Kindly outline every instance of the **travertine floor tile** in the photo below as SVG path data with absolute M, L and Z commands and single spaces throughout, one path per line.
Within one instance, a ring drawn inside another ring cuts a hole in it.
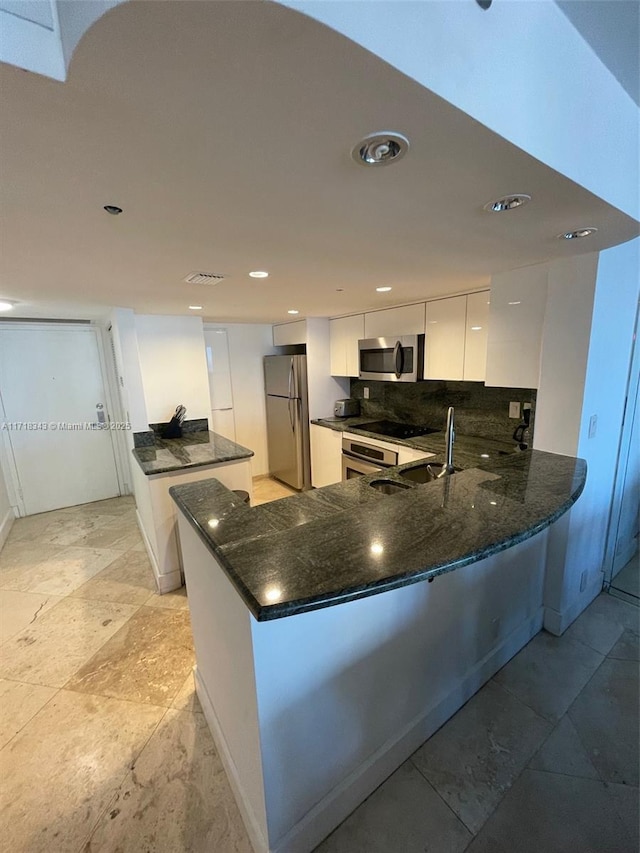
M 57 687 L 61 687 L 108 639 L 114 635 L 137 610 L 137 606 L 94 601 L 87 601 L 66 597 L 28 628 L 5 643 L 0 649 L 0 675 L 15 680 Z
M 598 779 L 600 778 L 587 753 L 568 715 L 565 715 L 529 764 L 530 768 L 586 778 Z
M 469 847 L 466 853 L 577 853 L 637 853 L 630 834 L 615 810 L 613 800 L 603 782 L 526 769 Z
M 60 521 L 69 521 L 69 515 L 63 510 L 55 510 L 50 512 L 33 515 L 15 519 L 12 526 L 7 540 L 7 544 L 14 544 L 17 542 L 30 542 L 37 538 L 51 525 Z
M 84 548 L 106 548 L 121 552 L 128 550 L 141 541 L 141 536 L 137 528 L 127 525 L 121 525 L 117 523 L 102 526 L 92 532 L 82 536 L 75 540 L 74 545 Z
M 614 805 L 615 811 L 622 821 L 630 835 L 632 842 L 632 850 L 637 851 L 640 849 L 640 789 L 626 785 L 608 783 L 607 788 Z
M 156 586 L 150 563 L 146 553 L 131 549 L 124 554 L 118 557 L 108 566 L 72 593 L 73 597 L 139 604 L 145 603 Z
M 156 607 L 169 609 L 188 610 L 188 602 L 186 588 L 183 586 L 182 588 L 173 592 L 161 595 L 155 592 L 146 600 L 145 605 L 151 607 Z
M 0 679 L 0 749 L 8 743 L 57 692 L 57 688 L 34 685 Z M 0 757 L 0 768 L 3 763 Z
M 124 851 L 151 851 L 158 853 L 252 853 L 252 849 L 224 772 L 203 716 L 170 710 L 136 761 L 131 771 L 119 789 L 82 853 L 118 853 Z
M 52 558 L 63 550 L 62 546 L 56 546 L 30 538 L 25 541 L 21 540 L 8 540 L 0 552 L 0 588 L 14 588 L 16 580 L 21 577 L 21 572 L 27 570 L 34 565 Z M 14 582 L 14 586 L 6 586 L 12 582 Z
M 118 551 L 107 549 L 71 547 L 59 551 L 39 562 L 18 566 L 2 573 L 1 582 L 3 588 L 57 595 L 67 595 L 110 564 L 120 555 Z
M 623 628 L 618 622 L 611 618 L 611 614 L 602 612 L 602 608 L 597 605 L 593 607 L 589 607 L 572 623 L 563 636 L 569 639 L 582 642 L 604 655 L 608 653 L 622 634 Z
M 296 491 L 274 479 L 268 478 L 257 479 L 253 483 L 253 491 L 251 505 L 256 506 L 264 503 L 298 494 Z
M 317 853 L 388 853 L 395 851 L 406 853 L 423 853 L 428 850 L 437 853 L 463 853 L 471 838 L 470 834 L 411 763 L 407 761 L 362 804 L 316 849 Z
M 636 606 L 604 592 L 603 592 L 591 603 L 585 612 L 594 615 L 603 616 L 612 623 L 617 623 L 625 629 L 630 629 L 640 634 L 640 608 Z
M 131 618 L 98 652 L 79 669 L 66 685 L 68 689 L 158 705 L 170 706 L 195 663 L 189 616 L 188 612 L 146 607 L 142 606 Z
M 514 658 L 495 675 L 495 680 L 541 716 L 553 721 L 559 720 L 604 659 L 602 655 L 583 643 L 570 640 L 566 637 L 555 637 L 544 631 L 539 634 Z
M 604 781 L 628 784 L 638 787 L 639 781 L 638 765 L 640 752 L 638 729 L 638 666 L 635 661 L 606 659 L 569 710 L 569 715 L 595 767 Z
M 412 760 L 438 793 L 471 831 L 475 833 L 480 829 L 524 767 L 552 730 L 552 726 L 494 682 L 489 682 L 444 726 L 437 732 L 412 756 Z
M 608 654 L 609 658 L 640 661 L 640 636 L 631 630 L 627 629 L 623 633 L 618 641 Z
M 95 513 L 115 516 L 135 512 L 135 501 L 132 495 L 117 497 L 66 508 L 62 511 L 68 514 L 83 515 L 87 515 Z
M 202 713 L 202 708 L 196 693 L 195 688 L 194 673 L 190 672 L 181 688 L 172 703 L 171 707 L 178 710 L 194 713 Z
M 162 708 L 72 693 L 61 690 L 2 751 L 2 804 L 0 810 L 0 835 L 6 850 L 12 853 L 78 853 L 92 828 L 108 804 L 164 713 Z
M 44 613 L 61 600 L 60 596 L 0 589 L 0 645 L 38 620 Z

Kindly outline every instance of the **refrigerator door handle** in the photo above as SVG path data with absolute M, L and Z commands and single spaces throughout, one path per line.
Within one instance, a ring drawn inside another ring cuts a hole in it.
M 289 397 L 288 400 L 288 411 L 292 432 L 295 433 L 294 416 L 292 409 L 293 398 Z
M 292 394 L 292 390 L 294 378 L 294 361 L 291 357 L 290 365 L 288 381 L 288 397 L 291 399 L 294 395 Z

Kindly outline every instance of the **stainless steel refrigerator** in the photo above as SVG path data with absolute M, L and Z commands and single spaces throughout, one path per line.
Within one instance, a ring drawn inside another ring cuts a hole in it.
M 302 490 L 311 488 L 306 355 L 276 355 L 264 357 L 267 429 L 269 465 L 271 475 L 294 488 Z

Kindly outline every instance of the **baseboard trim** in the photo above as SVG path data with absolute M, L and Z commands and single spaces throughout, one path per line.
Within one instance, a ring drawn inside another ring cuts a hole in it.
M 0 550 L 2 549 L 7 539 L 15 518 L 15 514 L 12 507 L 9 507 L 5 516 L 0 524 Z
M 196 692 L 202 706 L 204 715 L 212 735 L 238 806 L 252 845 L 256 853 L 268 853 L 269 849 L 267 842 L 252 808 L 246 796 L 236 767 L 228 747 L 209 694 L 196 666 L 194 670 L 194 675 Z
M 160 574 L 157 561 L 144 527 L 138 510 L 136 508 L 136 517 L 139 529 L 150 561 L 157 587 L 158 592 L 160 595 L 174 591 L 182 587 L 183 583 L 181 572 L 177 570 L 167 574 Z
M 406 725 L 404 729 L 383 745 L 333 789 L 281 838 L 269 845 L 259 828 L 253 812 L 245 797 L 243 789 L 205 685 L 196 668 L 196 687 L 208 724 L 221 757 L 248 833 L 256 853 L 309 853 L 326 837 L 433 734 L 465 704 L 480 688 L 539 632 L 543 622 L 544 610 L 541 606 L 537 611 L 517 628 L 484 658 L 476 664 L 438 704 L 424 711 Z
M 603 588 L 603 575 L 599 572 L 594 579 L 577 600 L 575 600 L 565 611 L 558 611 L 549 607 L 544 607 L 544 628 L 550 633 L 556 636 L 561 636 L 567 629 L 600 593 Z

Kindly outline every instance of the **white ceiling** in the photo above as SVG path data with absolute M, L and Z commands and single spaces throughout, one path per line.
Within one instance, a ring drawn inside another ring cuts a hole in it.
M 617 244 L 638 234 L 638 223 L 527 155 L 337 33 L 276 4 L 249 2 L 181 2 L 130 2 L 111 11 L 88 32 L 75 53 L 66 84 L 0 65 L 2 196 L 0 296 L 21 301 L 19 315 L 96 317 L 115 304 L 144 313 L 188 313 L 188 304 L 204 305 L 203 317 L 218 321 L 288 321 L 287 309 L 298 308 L 300 316 L 333 315 L 486 287 L 491 273 Z M 412 147 L 402 162 L 379 169 L 365 169 L 350 160 L 351 147 L 365 134 L 386 128 L 407 134 Z M 534 197 L 529 206 L 501 216 L 484 212 L 482 204 L 508 192 L 527 192 Z M 214 288 L 188 285 L 181 280 L 196 269 L 229 276 Z M 556 233 L 583 226 L 598 226 L 598 234 L 584 241 L 558 242 Z M 116 218 L 102 211 L 103 204 L 118 204 L 125 212 Z M 249 279 L 249 270 L 268 269 L 267 281 Z M 376 285 L 393 285 L 390 294 L 375 294 Z

